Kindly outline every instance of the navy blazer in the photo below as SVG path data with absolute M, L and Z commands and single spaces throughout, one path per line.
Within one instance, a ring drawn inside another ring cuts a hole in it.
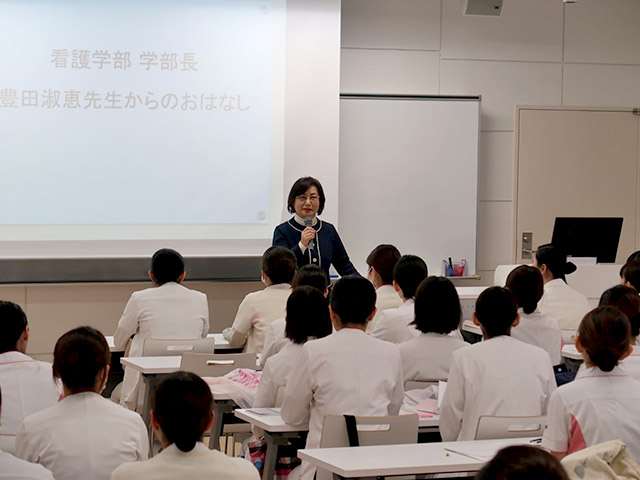
M 277 246 L 283 246 L 293 251 L 296 256 L 299 267 L 309 264 L 317 265 L 324 270 L 329 278 L 329 267 L 333 264 L 338 273 L 342 276 L 358 273 L 350 260 L 343 244 L 334 226 L 319 219 L 316 225 L 312 226 L 317 232 L 314 241 L 315 245 L 313 249 L 307 248 L 304 255 L 299 247 L 302 232 L 306 227 L 301 225 L 292 218 L 290 220 L 279 225 L 275 228 L 272 245 Z

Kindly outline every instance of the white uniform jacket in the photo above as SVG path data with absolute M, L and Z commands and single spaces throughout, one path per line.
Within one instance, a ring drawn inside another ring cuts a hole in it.
M 190 339 L 206 337 L 209 331 L 209 313 L 206 295 L 174 282 L 169 282 L 160 286 L 147 289 L 133 293 L 126 306 L 114 335 L 114 342 L 117 348 L 124 349 L 130 337 L 135 334 L 132 340 L 129 356 L 142 356 L 144 343 L 146 338 L 175 339 Z M 139 372 L 126 368 L 122 390 L 122 404 L 135 402 L 140 376 Z
M 15 434 L 24 418 L 34 413 L 57 403 L 62 396 L 62 386 L 60 382 L 53 379 L 51 363 L 37 361 L 26 355 L 17 351 L 11 351 L 0 354 L 0 387 L 2 391 L 2 404 L 0 424 L 0 434 Z
M 254 407 L 258 408 L 267 407 L 275 407 L 278 388 L 278 386 L 284 387 L 287 383 L 290 374 L 304 345 L 289 342 L 281 351 L 271 357 L 263 370 L 258 387 L 254 403 Z
M 506 416 L 533 416 L 546 414 L 549 399 L 556 386 L 555 377 L 549 356 L 544 350 L 524 343 L 507 336 L 498 336 L 453 352 L 454 359 L 440 411 L 440 430 L 443 441 L 453 441 L 474 440 L 479 417 L 483 415 Z
M 286 303 L 291 291 L 291 286 L 287 283 L 272 285 L 262 290 L 248 294 L 241 303 L 232 326 L 232 332 L 236 332 L 246 337 L 245 353 L 262 353 L 267 329 L 271 323 L 285 315 Z M 231 343 L 235 348 L 243 345 Z M 232 333 L 228 339 L 234 338 Z
M 633 345 L 633 352 L 625 359 L 619 364 L 624 372 L 640 382 L 640 345 Z
M 620 367 L 616 367 L 610 372 L 604 372 L 596 367 L 580 369 L 574 381 L 559 388 L 552 396 L 549 406 L 547 427 L 543 437 L 542 446 L 553 451 L 573 453 L 586 447 L 614 439 L 623 439 L 629 451 L 636 461 L 640 461 L 640 424 L 637 420 L 640 416 L 640 383 L 625 373 Z
M 125 462 L 147 459 L 149 442 L 146 428 L 140 415 L 112 402 L 93 392 L 85 392 L 68 396 L 55 405 L 32 415 L 26 418 L 18 431 L 16 439 L 16 456 L 33 463 L 39 463 L 51 471 L 57 480 L 75 479 L 90 480 L 108 480 L 116 467 Z
M 286 322 L 285 318 L 280 318 L 273 321 L 268 327 L 264 342 L 264 346 L 262 354 L 260 358 L 260 364 L 264 367 L 268 359 L 282 350 L 286 344 L 292 343 L 286 338 L 285 334 Z
M 0 450 L 0 480 L 55 480 L 51 472 L 40 465 L 24 461 Z
M 381 313 L 386 310 L 398 308 L 403 303 L 401 298 L 392 285 L 382 285 L 376 289 L 376 304 L 375 304 L 377 311 L 374 317 L 367 326 L 367 332 L 370 333 L 374 330 Z
M 359 329 L 344 328 L 324 338 L 307 342 L 303 347 L 287 383 L 281 415 L 285 422 L 294 425 L 309 424 L 309 433 L 305 448 L 319 448 L 324 416 L 328 414 L 367 416 L 397 415 L 403 400 L 402 368 L 398 346 L 374 338 Z M 312 480 L 315 469 L 310 464 L 302 462 L 302 480 Z
M 117 468 L 111 476 L 111 480 L 140 480 L 144 479 L 165 480 L 185 479 L 192 480 L 210 480 L 214 479 L 229 480 L 259 480 L 258 470 L 249 462 L 243 459 L 230 457 L 216 450 L 210 450 L 199 441 L 191 452 L 182 452 L 173 444 L 149 460 L 138 462 L 126 463 Z
M 586 296 L 569 286 L 561 279 L 555 279 L 548 282 L 544 285 L 544 293 L 538 305 L 539 310 L 544 314 L 556 319 L 561 330 L 573 331 L 577 330 L 582 319 L 591 309 Z
M 373 337 L 397 344 L 405 342 L 419 335 L 420 331 L 410 324 L 414 319 L 414 299 L 409 299 L 397 308 L 393 309 L 388 309 L 382 312 L 379 317 L 375 329 L 370 333 Z
M 440 380 L 447 381 L 453 360 L 453 352 L 469 345 L 462 340 L 448 334 L 422 333 L 419 336 L 399 345 L 403 368 L 404 381 L 421 381 Z
M 520 318 L 520 323 L 511 329 L 511 336 L 516 339 L 529 344 L 542 348 L 549 354 L 552 364 L 555 365 L 562 363 L 562 335 L 556 320 L 543 314 L 537 308 L 532 314 L 526 314 L 519 308 Z

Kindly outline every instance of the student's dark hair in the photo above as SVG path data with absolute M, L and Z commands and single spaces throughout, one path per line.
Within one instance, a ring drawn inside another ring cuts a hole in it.
M 600 298 L 599 302 L 599 306 L 612 306 L 616 308 L 626 315 L 631 325 L 631 334 L 634 338 L 640 335 L 640 297 L 635 289 L 624 285 L 617 285 L 605 291 Z
M 322 338 L 328 335 L 332 332 L 332 326 L 328 307 L 328 303 L 323 293 L 316 288 L 311 286 L 300 286 L 294 290 L 288 298 L 286 306 L 286 317 L 285 336 L 290 339 L 293 343 L 299 344 L 303 344 L 307 341 L 309 337 Z
M 475 311 L 478 320 L 482 325 L 490 337 L 495 337 L 507 334 L 517 315 L 517 305 L 515 297 L 508 289 L 495 286 L 488 288 L 481 293 L 476 302 Z
M 416 289 L 420 284 L 428 275 L 428 269 L 426 263 L 420 257 L 413 255 L 403 255 L 397 262 L 393 271 L 393 277 L 400 288 L 405 298 L 411 298 L 415 296 Z
M 212 417 L 213 399 L 210 388 L 204 380 L 197 375 L 190 372 L 179 371 L 162 377 L 151 400 L 151 407 L 162 432 L 168 441 L 175 444 L 178 449 L 183 452 L 190 452 L 202 437 Z
M 629 320 L 620 310 L 611 306 L 602 306 L 590 311 L 583 319 L 578 330 L 579 341 L 593 363 L 604 372 L 609 372 L 617 365 L 620 358 L 626 353 L 629 348 L 631 329 Z
M 538 266 L 546 265 L 547 268 L 551 273 L 554 279 L 563 279 L 566 283 L 566 275 L 576 272 L 577 266 L 571 262 L 567 262 L 567 254 L 561 249 L 551 244 L 545 244 L 538 247 L 538 248 L 535 252 L 535 256 Z
M 620 275 L 622 279 L 626 282 L 630 283 L 632 287 L 637 291 L 635 292 L 640 292 L 640 259 L 632 260 L 628 262 L 621 268 Z
M 358 275 L 349 275 L 340 278 L 333 286 L 330 297 L 330 304 L 332 309 L 339 317 L 342 323 L 365 324 L 367 319 L 372 313 L 374 309 L 376 300 L 376 293 L 372 284 L 366 279 Z
M 309 188 L 313 186 L 317 187 L 319 198 L 319 208 L 317 213 L 318 215 L 322 213 L 324 209 L 326 199 L 324 191 L 320 182 L 316 179 L 312 177 L 303 177 L 296 180 L 292 186 L 288 195 L 287 206 L 289 213 L 295 213 L 295 209 L 294 205 L 296 197 L 300 195 L 304 195 Z
M 18 341 L 25 330 L 28 324 L 26 316 L 24 312 L 20 306 L 14 303 L 7 301 L 0 301 L 0 354 L 3 353 L 16 350 Z
M 497 453 L 495 457 L 476 474 L 475 480 L 568 480 L 568 476 L 563 466 L 554 456 L 542 449 L 526 445 L 518 445 L 504 448 Z
M 539 301 L 543 295 L 543 280 L 541 272 L 536 268 L 525 265 L 521 265 L 510 272 L 506 281 L 506 288 L 512 292 L 516 299 L 517 305 L 523 309 L 524 313 L 529 314 L 533 313 L 536 309 Z
M 301 286 L 311 286 L 319 290 L 324 294 L 328 284 L 329 284 L 329 280 L 324 270 L 316 265 L 305 265 L 299 268 L 294 277 L 292 283 L 292 288 L 297 288 Z
M 53 373 L 55 377 L 59 377 L 67 388 L 73 392 L 93 390 L 97 376 L 102 369 L 109 365 L 111 356 L 109 347 L 105 338 L 100 331 L 88 326 L 84 326 L 68 331 L 59 338 L 54 348 Z
M 625 263 L 627 263 L 633 260 L 640 260 L 640 250 L 638 251 L 636 251 L 631 254 L 630 254 Z
M 374 268 L 379 275 L 383 283 L 388 285 L 392 284 L 394 268 L 396 264 L 401 257 L 400 253 L 395 246 L 388 244 L 382 244 L 374 248 L 368 256 L 366 260 L 367 265 Z
M 455 287 L 451 281 L 444 277 L 430 276 L 421 282 L 416 292 L 415 299 L 415 318 L 412 324 L 419 330 L 424 333 L 432 333 L 447 334 L 458 328 L 462 318 L 462 312 L 458 294 Z
M 271 246 L 264 252 L 262 260 L 262 270 L 269 278 L 273 284 L 290 284 L 294 277 L 297 267 L 297 259 L 291 250 L 281 246 Z
M 151 270 L 158 284 L 162 285 L 169 282 L 176 282 L 185 270 L 184 260 L 181 254 L 174 250 L 165 248 L 166 249 L 161 249 L 154 253 L 151 263 Z

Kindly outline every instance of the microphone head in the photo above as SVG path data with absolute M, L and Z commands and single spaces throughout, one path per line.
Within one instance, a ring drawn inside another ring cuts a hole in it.
M 310 217 L 305 217 L 304 219 L 304 223 L 306 227 L 311 227 L 313 223 L 313 219 Z

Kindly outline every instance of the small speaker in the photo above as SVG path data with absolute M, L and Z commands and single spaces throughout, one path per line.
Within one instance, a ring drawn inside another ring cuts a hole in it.
M 465 0 L 463 14 L 466 15 L 497 16 L 501 15 L 503 0 Z

